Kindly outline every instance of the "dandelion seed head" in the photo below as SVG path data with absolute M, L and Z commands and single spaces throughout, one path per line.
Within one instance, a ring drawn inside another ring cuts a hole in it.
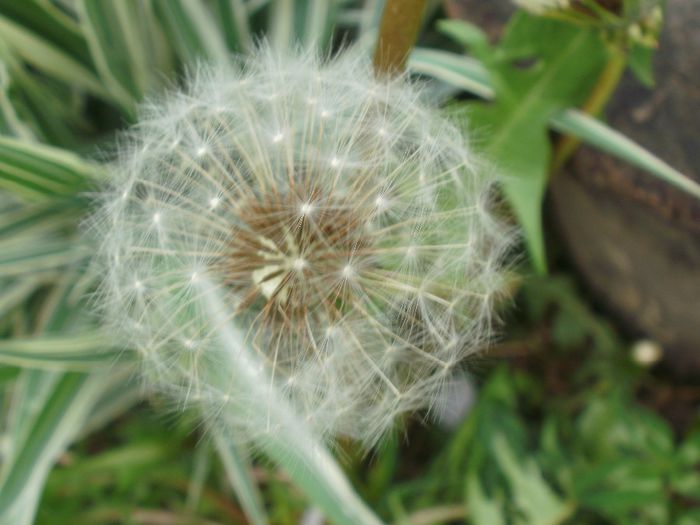
M 370 62 L 351 50 L 329 62 L 302 53 L 279 56 L 264 48 L 234 68 L 200 67 L 184 89 L 144 108 L 139 123 L 124 142 L 111 189 L 104 189 L 103 205 L 90 226 L 100 240 L 104 277 L 99 296 L 106 317 L 126 344 L 145 352 L 144 376 L 184 400 L 197 396 L 217 414 L 226 400 L 226 417 L 250 437 L 273 427 L 263 423 L 273 396 L 250 396 L 236 383 L 232 368 L 243 367 L 261 384 L 275 391 L 323 437 L 347 435 L 371 444 L 381 437 L 402 413 L 430 408 L 451 370 L 487 343 L 491 335 L 493 297 L 502 289 L 502 259 L 512 237 L 491 212 L 492 174 L 472 152 L 459 130 L 423 97 L 421 88 L 405 79 L 375 79 Z M 201 306 L 209 287 L 224 299 L 226 310 L 217 321 Z M 240 334 L 240 347 L 221 349 L 216 335 L 224 324 Z

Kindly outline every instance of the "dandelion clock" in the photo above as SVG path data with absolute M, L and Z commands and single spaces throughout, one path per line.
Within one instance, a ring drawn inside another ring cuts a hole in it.
M 264 48 L 230 68 L 201 66 L 183 89 L 143 108 L 139 122 L 122 141 L 112 180 L 90 229 L 100 238 L 103 283 L 97 299 L 116 335 L 142 355 L 145 379 L 184 403 L 198 403 L 207 415 L 225 422 L 250 441 L 283 430 L 285 418 L 300 421 L 320 438 L 348 436 L 373 445 L 403 413 L 430 408 L 457 365 L 489 341 L 493 297 L 502 285 L 501 260 L 509 235 L 490 212 L 492 177 L 470 150 L 461 132 L 429 103 L 420 88 L 404 78 L 375 78 L 369 60 L 351 50 L 330 61 L 302 53 L 277 54 Z

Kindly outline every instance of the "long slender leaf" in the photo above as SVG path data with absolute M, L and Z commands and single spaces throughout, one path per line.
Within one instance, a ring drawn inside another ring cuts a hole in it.
M 59 49 L 66 54 L 72 57 L 88 69 L 92 69 L 92 63 L 85 39 L 75 19 L 62 9 L 58 8 L 53 2 L 45 0 L 0 0 L 0 13 L 44 39 L 54 47 Z
M 117 358 L 123 355 L 129 355 L 114 349 L 102 332 L 88 332 L 74 335 L 48 335 L 25 338 L 14 338 L 0 341 L 0 364 L 32 368 L 81 370 L 114 365 Z
M 618 158 L 646 171 L 652 175 L 681 189 L 700 199 L 700 185 L 624 135 L 618 132 L 603 122 L 576 109 L 569 109 L 555 115 L 550 121 L 551 128 L 569 134 Z M 431 76 L 459 89 L 463 89 L 485 99 L 490 99 L 495 95 L 484 68 L 478 61 L 472 58 L 444 51 L 419 48 L 412 53 L 409 66 L 413 71 Z
M 75 241 L 54 239 L 56 240 L 44 240 L 41 244 L 29 243 L 16 246 L 9 242 L 0 244 L 0 277 L 10 277 L 54 271 L 76 263 L 88 254 L 88 250 L 84 247 L 76 245 Z
M 289 49 L 294 43 L 294 30 L 296 10 L 296 6 L 294 0 L 272 0 L 271 3 L 269 29 L 269 37 L 273 46 L 278 50 L 282 50 Z
M 138 31 L 139 23 L 135 18 L 136 12 L 134 3 L 123 0 L 119 2 L 106 2 L 91 0 L 79 0 L 76 4 L 80 14 L 81 26 L 88 42 L 91 54 L 105 86 L 124 107 L 132 109 L 136 101 L 142 97 L 146 90 L 147 80 L 149 75 L 145 61 L 146 52 Z
M 110 99 L 109 93 L 105 89 L 93 71 L 82 63 L 39 35 L 18 24 L 0 13 L 0 38 L 21 58 L 39 70 L 64 81 L 72 85 L 81 87 L 104 99 Z
M 58 148 L 25 142 L 14 138 L 0 136 L 0 187 L 24 198 L 33 199 L 73 194 L 84 189 L 88 183 L 101 173 L 100 168 L 83 160 L 73 153 Z
M 254 46 L 254 42 L 248 16 L 248 9 L 243 0 L 217 0 L 216 6 L 220 17 L 227 45 L 230 50 L 236 52 L 251 50 Z
M 218 454 L 223 464 L 230 482 L 235 491 L 241 505 L 252 525 L 266 525 L 269 521 L 265 512 L 261 495 L 251 475 L 251 465 L 246 461 L 237 448 L 235 442 L 220 429 L 214 428 L 213 435 Z
M 40 285 L 42 281 L 34 276 L 30 276 L 26 278 L 13 281 L 8 285 L 0 288 L 0 319 L 4 316 L 11 310 L 26 300 Z
M 88 380 L 86 375 L 77 373 L 68 373 L 61 378 L 40 412 L 35 419 L 24 441 L 19 449 L 4 466 L 0 495 L 0 516 L 8 514 L 15 503 L 19 502 L 24 488 L 30 485 L 33 478 L 42 482 L 56 456 L 67 444 L 72 436 L 80 426 L 82 419 L 86 416 L 91 404 L 93 392 L 100 385 Z M 39 479 L 39 473 L 44 474 Z
M 381 521 L 357 494 L 332 456 L 311 432 L 304 418 L 297 415 L 294 408 L 275 393 L 271 393 L 269 388 L 263 386 L 256 372 L 258 368 L 254 356 L 244 350 L 235 352 L 236 358 L 232 359 L 233 349 L 246 349 L 245 336 L 232 327 L 226 313 L 227 309 L 211 284 L 204 283 L 203 308 L 215 321 L 220 346 L 214 350 L 222 353 L 217 374 L 208 373 L 207 379 L 216 380 L 215 376 L 225 369 L 225 376 L 236 384 L 237 392 L 242 399 L 258 399 L 266 395 L 269 401 L 265 415 L 258 422 L 262 427 L 271 421 L 281 430 L 262 434 L 255 444 L 272 459 L 284 468 L 297 485 L 321 508 L 330 521 L 338 525 L 381 525 Z M 232 408 L 247 410 L 250 418 L 261 417 L 254 406 L 239 406 L 226 406 L 211 425 L 219 425 L 226 432 L 235 427 L 229 426 Z
M 558 114 L 550 121 L 552 128 L 560 132 L 575 136 L 581 140 L 654 175 L 660 179 L 700 199 L 700 184 L 686 176 L 623 134 L 608 126 L 603 122 L 575 109 L 571 109 Z
M 14 136 L 26 141 L 31 141 L 35 138 L 34 134 L 31 130 L 21 119 L 10 97 L 10 89 L 11 83 L 10 74 L 7 66 L 0 55 L 0 134 Z
M 79 0 L 76 4 L 80 16 L 81 26 L 87 39 L 92 56 L 102 79 L 115 98 L 121 101 L 127 110 L 133 111 L 136 103 L 162 84 L 163 76 L 170 68 L 169 48 L 165 53 L 159 41 L 160 31 L 149 3 L 145 0 L 124 0 L 117 2 L 105 2 L 101 0 Z
M 153 0 L 155 9 L 161 20 L 169 39 L 173 44 L 180 60 L 186 63 L 193 63 L 202 58 L 223 62 L 227 59 L 228 53 L 222 32 L 213 19 L 212 14 L 203 3 L 184 0 Z
M 305 48 L 310 49 L 315 48 L 325 50 L 334 29 L 334 20 L 338 9 L 337 0 L 328 0 L 324 2 L 318 2 L 311 0 L 306 2 L 306 10 L 304 26 L 302 33 Z

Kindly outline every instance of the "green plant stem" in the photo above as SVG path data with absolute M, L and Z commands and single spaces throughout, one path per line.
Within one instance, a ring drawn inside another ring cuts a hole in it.
M 602 113 L 618 85 L 627 66 L 627 54 L 620 44 L 612 48 L 611 55 L 589 97 L 581 108 L 581 112 L 597 117 Z M 580 139 L 567 135 L 561 139 L 556 148 L 552 164 L 552 174 L 556 173 L 566 162 L 580 144 Z
M 405 69 L 407 58 L 416 41 L 427 4 L 427 0 L 386 0 L 375 50 L 373 63 L 376 74 L 392 76 L 402 73 Z
M 257 359 L 247 346 L 245 335 L 230 324 L 226 306 L 212 285 L 204 281 L 201 288 L 204 309 L 216 323 L 221 355 L 218 360 L 219 368 L 226 371 L 222 377 L 236 385 L 237 390 L 232 401 L 239 397 L 244 401 L 231 407 L 231 415 L 235 418 L 246 412 L 252 426 L 274 425 L 275 431 L 262 432 L 255 442 L 256 447 L 285 470 L 294 482 L 334 525 L 383 525 L 381 521 L 358 495 L 333 457 L 312 432 L 305 420 L 275 389 L 270 388 L 269 380 L 261 380 Z M 234 426 L 227 417 L 228 408 L 221 410 L 215 425 L 230 436 L 236 435 Z M 219 389 L 216 382 L 219 370 L 203 371 L 210 388 Z M 266 406 L 251 406 L 250 399 L 268 399 Z M 212 346 L 212 352 L 217 351 L 217 346 Z

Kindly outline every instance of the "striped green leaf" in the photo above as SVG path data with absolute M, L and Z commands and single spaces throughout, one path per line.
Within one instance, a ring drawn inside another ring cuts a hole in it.
M 71 335 L 47 335 L 23 338 L 14 338 L 0 341 L 0 364 L 32 368 L 83 370 L 97 367 L 114 366 L 116 360 L 121 357 L 126 357 L 130 355 L 115 349 L 104 334 L 98 331 L 93 331 Z
M 29 143 L 13 138 L 0 136 L 0 187 L 22 198 L 33 200 L 64 195 L 70 195 L 85 189 L 89 182 L 101 174 L 101 170 L 97 165 L 89 163 L 71 152 L 61 149 L 43 145 Z
M 166 68 L 164 64 L 159 63 L 158 44 L 155 23 L 149 4 L 141 0 L 123 0 L 119 2 L 106 2 L 99 0 L 79 0 L 76 5 L 80 16 L 80 25 L 87 40 L 92 57 L 102 80 L 111 93 L 128 109 L 133 110 L 135 104 L 158 85 Z
M 5 242 L 0 242 L 0 278 L 23 276 L 45 272 L 51 272 L 59 270 L 76 263 L 88 255 L 87 247 L 77 245 L 72 240 L 46 239 L 39 243 L 31 242 L 18 244 L 11 241 Z
M 221 21 L 223 31 L 229 50 L 235 52 L 250 51 L 254 46 L 254 42 L 248 16 L 248 8 L 243 0 L 217 0 L 216 5 L 218 17 Z
M 46 38 L 44 34 L 35 32 L 11 19 L 0 9 L 0 38 L 15 54 L 38 70 L 72 85 L 83 88 L 92 93 L 103 98 L 110 99 L 109 93 L 105 89 L 92 68 Z
M 181 0 L 152 0 L 155 10 L 176 53 L 183 63 L 193 63 L 202 58 L 223 62 L 227 60 L 229 52 L 226 46 L 222 32 L 204 3 Z

